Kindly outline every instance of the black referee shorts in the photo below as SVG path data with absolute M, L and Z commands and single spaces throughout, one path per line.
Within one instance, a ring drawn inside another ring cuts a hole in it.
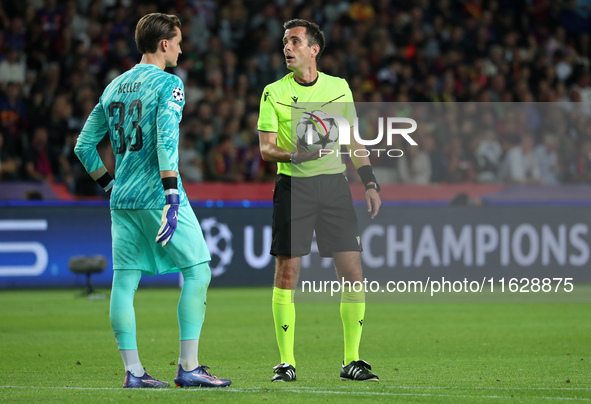
M 362 251 L 358 228 L 357 216 L 354 210 L 352 198 L 348 182 L 343 174 L 322 175 L 306 178 L 292 177 L 280 174 L 276 179 L 273 200 L 273 220 L 272 231 L 273 237 L 271 249 L 271 255 L 303 256 L 310 253 L 314 229 L 316 233 L 316 239 L 320 255 L 324 257 L 332 257 L 333 252 L 354 251 Z

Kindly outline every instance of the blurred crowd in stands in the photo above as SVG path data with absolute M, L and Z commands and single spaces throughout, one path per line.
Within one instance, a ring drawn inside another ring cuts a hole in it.
M 540 183 L 589 182 L 591 178 L 591 103 L 591 83 L 590 66 L 591 0 L 330 0 L 326 1 L 194 0 L 21 0 L 0 3 L 0 181 L 22 180 L 51 181 L 66 184 L 73 194 L 94 195 L 98 190 L 73 153 L 77 135 L 105 86 L 115 77 L 134 66 L 140 58 L 134 43 L 135 23 L 149 11 L 176 14 L 181 18 L 184 41 L 178 67 L 170 70 L 185 82 L 186 102 L 181 125 L 180 170 L 184 182 L 219 181 L 266 181 L 274 179 L 276 167 L 261 160 L 256 126 L 263 87 L 287 74 L 282 53 L 283 22 L 296 17 L 317 22 L 326 33 L 326 48 L 319 62 L 319 71 L 347 79 L 356 102 L 386 103 L 517 103 L 544 102 L 558 121 L 549 126 L 546 114 L 512 113 L 510 108 L 501 113 L 492 108 L 467 121 L 464 114 L 452 114 L 439 125 L 423 125 L 417 132 L 418 148 L 401 145 L 406 157 L 397 159 L 372 158 L 373 163 L 387 181 L 413 183 L 479 182 Z M 114 171 L 114 155 L 107 136 L 98 149 L 110 172 Z

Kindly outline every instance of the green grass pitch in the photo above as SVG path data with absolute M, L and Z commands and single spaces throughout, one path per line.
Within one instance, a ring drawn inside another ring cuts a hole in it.
M 206 320 L 200 342 L 200 361 L 211 367 L 213 373 L 233 380 L 232 386 L 225 389 L 169 389 L 132 391 L 121 388 L 124 376 L 122 363 L 110 328 L 108 299 L 91 301 L 77 297 L 77 291 L 0 291 L 0 402 L 73 402 L 77 403 L 132 402 L 259 402 L 298 403 L 303 402 L 492 403 L 591 402 L 591 304 L 576 303 L 562 304 L 367 304 L 361 351 L 362 358 L 370 362 L 381 379 L 379 383 L 341 382 L 338 376 L 342 354 L 342 332 L 337 304 L 297 304 L 296 355 L 298 362 L 298 382 L 271 385 L 272 367 L 279 362 L 271 313 L 271 288 L 247 288 L 222 289 L 212 288 L 209 292 Z M 179 289 L 144 289 L 140 288 L 136 296 L 138 342 L 142 361 L 153 376 L 172 383 L 178 357 L 178 334 L 176 311 Z

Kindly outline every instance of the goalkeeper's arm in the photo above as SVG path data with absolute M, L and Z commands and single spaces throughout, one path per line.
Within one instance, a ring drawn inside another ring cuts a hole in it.
M 165 170 L 167 171 L 161 171 L 160 174 L 165 192 L 166 204 L 163 210 L 161 221 L 161 226 L 156 237 L 156 243 L 162 242 L 162 246 L 166 246 L 172 237 L 176 229 L 177 225 L 179 205 L 180 201 L 178 189 L 178 177 L 176 171 Z
M 108 131 L 107 123 L 104 111 L 100 101 L 94 108 L 87 120 L 77 140 L 74 151 L 87 171 L 94 180 L 109 194 L 114 184 L 114 179 L 105 167 L 103 162 L 100 157 L 96 147 Z
M 90 175 L 94 181 L 96 181 L 104 190 L 108 194 L 110 194 L 114 183 L 114 179 L 111 175 L 107 170 L 104 165 L 98 169 L 90 173 Z

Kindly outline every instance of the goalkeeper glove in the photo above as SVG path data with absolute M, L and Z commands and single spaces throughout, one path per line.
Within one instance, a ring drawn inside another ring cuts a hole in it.
M 162 246 L 166 246 L 172 237 L 176 229 L 177 225 L 179 206 L 179 200 L 180 200 L 177 188 L 170 188 L 165 191 L 166 197 L 166 204 L 163 210 L 161 221 L 161 226 L 155 240 L 158 243 L 162 242 Z M 175 182 L 176 184 L 176 177 Z

